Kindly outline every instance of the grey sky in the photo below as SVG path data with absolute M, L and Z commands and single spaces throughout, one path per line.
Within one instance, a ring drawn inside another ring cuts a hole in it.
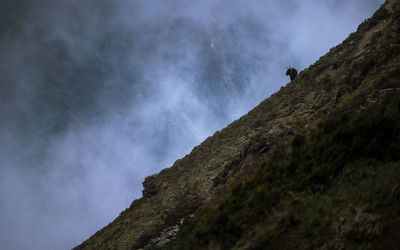
M 289 81 L 284 75 L 286 66 L 291 65 L 300 70 L 307 67 L 334 46 L 340 43 L 381 5 L 383 0 L 325 0 L 296 0 L 246 1 L 209 0 L 201 1 L 177 0 L 110 1 L 12 0 L 0 2 L 0 85 L 1 91 L 0 126 L 0 240 L 4 249 L 64 249 L 73 247 L 110 222 L 136 198 L 141 196 L 141 183 L 145 177 L 171 165 L 207 137 L 241 116 Z

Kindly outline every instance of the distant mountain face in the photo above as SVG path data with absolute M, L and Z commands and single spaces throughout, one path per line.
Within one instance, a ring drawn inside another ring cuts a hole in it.
M 156 17 L 161 20 L 143 20 L 135 17 L 134 8 L 140 8 L 140 4 L 131 6 L 133 12 L 130 20 L 118 19 L 118 5 L 110 2 L 105 6 L 100 6 L 92 0 L 84 4 L 76 2 L 66 3 L 46 1 L 39 4 L 32 1 L 14 1 L 1 3 L 1 10 L 4 21 L 1 26 L 2 64 L 8 66 L 3 69 L 2 92 L 9 107 L 1 112 L 19 113 L 23 116 L 18 119 L 21 124 L 27 118 L 33 129 L 38 129 L 44 132 L 63 130 L 69 123 L 87 121 L 94 117 L 103 115 L 106 110 L 122 109 L 146 99 L 159 88 L 160 83 L 172 74 L 178 75 L 183 84 L 190 86 L 212 105 L 213 114 L 220 116 L 226 114 L 226 108 L 231 97 L 241 91 L 249 82 L 248 78 L 256 72 L 262 70 L 264 57 L 256 48 L 267 46 L 264 40 L 259 40 L 265 30 L 251 18 L 218 28 L 218 18 L 214 21 L 216 25 L 204 24 L 182 17 L 164 15 Z M 93 12 L 89 14 L 82 8 L 93 8 Z M 243 43 L 254 43 L 252 49 Z M 29 106 L 28 110 L 19 106 Z
M 6 21 L 2 23 L 0 58 L 1 64 L 6 66 L 1 69 L 2 106 L 0 112 L 7 119 L 0 121 L 0 128 L 13 136 L 15 141 L 21 141 L 39 151 L 45 151 L 53 137 L 58 137 L 75 130 L 94 124 L 102 125 L 117 118 L 123 123 L 129 123 L 130 134 L 150 151 L 154 160 L 169 157 L 164 147 L 177 144 L 177 138 L 183 131 L 187 134 L 199 133 L 191 127 L 199 113 L 212 123 L 206 126 L 212 131 L 223 126 L 237 113 L 244 112 L 242 103 L 248 106 L 255 105 L 266 94 L 260 91 L 252 92 L 255 85 L 261 84 L 268 74 L 278 75 L 282 72 L 271 72 L 268 59 L 272 52 L 271 48 L 285 44 L 274 44 L 268 40 L 268 32 L 260 22 L 246 12 L 233 19 L 214 13 L 205 21 L 196 20 L 189 15 L 164 13 L 160 10 L 154 10 L 141 2 L 118 5 L 111 1 L 99 6 L 96 1 L 78 2 L 47 1 L 39 2 L 21 0 L 13 2 L 3 2 L 0 7 Z M 144 7 L 149 13 L 150 17 L 140 12 Z M 125 14 L 122 9 L 126 4 L 129 8 Z M 194 135 L 192 140 L 197 140 L 198 135 Z M 203 128 L 200 136 L 204 138 Z M 47 164 L 37 163 L 43 167 Z M 154 118 L 149 116 L 155 113 Z
M 96 118 L 130 108 L 149 99 L 158 90 L 164 91 L 162 86 L 164 81 L 177 81 L 189 88 L 204 101 L 212 116 L 224 123 L 228 118 L 236 98 L 249 86 L 271 76 L 280 75 L 271 64 L 272 60 L 281 65 L 285 63 L 298 64 L 289 53 L 280 55 L 278 51 L 289 51 L 288 40 L 277 39 L 272 32 L 276 25 L 257 12 L 258 3 L 240 6 L 234 1 L 229 8 L 219 2 L 190 5 L 184 1 L 157 2 L 159 8 L 142 1 L 124 1 L 117 3 L 109 1 L 99 4 L 95 1 L 78 2 L 17 0 L 1 3 L 0 10 L 4 21 L 0 25 L 1 63 L 8 66 L 2 68 L 2 95 L 7 107 L 0 111 L 14 117 L 12 126 L 37 133 L 62 132 L 69 124 L 86 123 Z M 302 6 L 291 4 L 277 6 L 277 12 L 296 13 Z M 266 9 L 265 16 L 274 15 L 273 11 Z M 294 27 L 290 26 L 287 32 L 282 29 L 281 33 L 290 32 Z M 261 100 L 261 95 L 255 99 Z
M 250 4 L 239 7 L 236 1 L 228 8 L 220 2 L 199 4 L 192 6 L 184 1 L 174 1 L 158 2 L 159 8 L 142 1 L 123 1 L 119 3 L 109 1 L 99 4 L 95 1 L 78 2 L 46 1 L 16 0 L 1 3 L 0 8 L 3 20 L 0 27 L 1 61 L 3 65 L 1 87 L 5 102 L 11 103 L 2 112 L 20 114 L 18 125 L 34 131 L 63 131 L 70 123 L 85 122 L 111 112 L 131 106 L 148 99 L 169 76 L 174 81 L 180 81 L 191 89 L 206 102 L 216 119 L 226 120 L 232 100 L 256 80 L 263 80 L 266 76 L 278 74 L 270 65 L 270 61 L 279 59 L 278 63 L 290 62 L 287 54 L 277 55 L 277 51 L 284 51 L 289 49 L 288 41 L 277 39 L 271 34 L 275 24 L 267 22 Z M 295 12 L 302 6 L 292 5 L 292 9 L 279 7 L 279 11 Z M 31 125 L 29 129 L 23 123 L 27 119 Z M 266 10 L 265 16 L 273 11 Z M 291 59 L 292 64 L 299 63 Z

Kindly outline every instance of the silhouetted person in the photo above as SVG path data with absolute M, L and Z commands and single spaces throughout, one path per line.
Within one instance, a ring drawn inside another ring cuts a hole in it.
M 290 80 L 293 81 L 297 75 L 297 70 L 294 68 L 288 67 L 287 71 L 285 75 L 289 75 L 290 76 Z

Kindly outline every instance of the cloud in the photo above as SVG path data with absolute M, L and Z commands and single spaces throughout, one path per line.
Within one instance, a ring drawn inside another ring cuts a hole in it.
M 0 114 L 4 118 L 0 123 L 0 238 L 5 249 L 66 249 L 78 244 L 111 221 L 135 199 L 141 196 L 141 183 L 145 177 L 171 165 L 207 137 L 247 112 L 287 82 L 284 72 L 288 64 L 301 69 L 307 67 L 352 32 L 363 19 L 371 15 L 383 1 L 306 0 L 300 3 L 294 0 L 276 1 L 233 1 L 211 0 L 196 2 L 186 0 L 118 1 L 48 1 L 17 0 L 0 3 L 0 12 L 4 21 L 0 26 L 0 63 L 5 66 L 0 69 L 1 101 Z

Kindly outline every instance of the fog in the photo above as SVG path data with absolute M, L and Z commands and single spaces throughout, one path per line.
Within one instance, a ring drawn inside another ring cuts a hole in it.
M 241 116 L 288 82 L 284 74 L 289 64 L 301 71 L 342 41 L 379 7 L 383 0 L 303 0 L 240 1 L 216 0 L 193 1 L 183 0 L 129 0 L 112 1 L 10 0 L 0 2 L 0 101 L 0 240 L 2 249 L 67 249 L 75 246 L 109 223 L 135 199 L 140 198 L 144 178 L 172 165 L 175 160 L 183 157 L 206 138 Z

